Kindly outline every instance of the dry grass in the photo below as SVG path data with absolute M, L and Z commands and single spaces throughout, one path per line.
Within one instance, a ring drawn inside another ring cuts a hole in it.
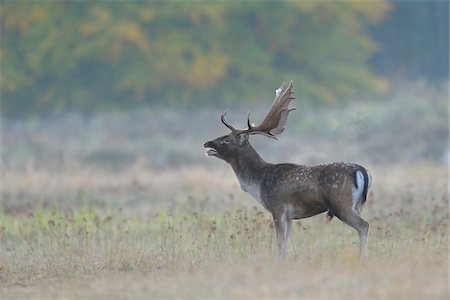
M 9 169 L 3 172 L 2 199 L 4 208 L 0 213 L 0 298 L 5 299 L 110 299 L 162 298 L 177 299 L 230 299 L 291 298 L 322 299 L 337 298 L 398 299 L 449 299 L 448 252 L 448 169 L 426 163 L 408 166 L 370 167 L 374 180 L 364 215 L 371 225 L 369 242 L 370 258 L 362 263 L 356 257 L 358 244 L 356 233 L 336 219 L 326 226 L 324 215 L 294 223 L 293 234 L 288 247 L 288 260 L 284 263 L 277 262 L 274 232 L 269 215 L 260 208 L 255 208 L 256 202 L 241 192 L 230 170 L 225 166 L 212 172 L 200 166 L 172 171 L 154 171 L 138 162 L 122 172 L 117 174 L 83 166 L 74 166 L 56 171 L 35 168 L 31 163 L 26 169 Z

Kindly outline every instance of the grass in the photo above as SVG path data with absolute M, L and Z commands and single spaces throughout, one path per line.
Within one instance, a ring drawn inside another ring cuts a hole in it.
M 270 216 L 239 188 L 230 171 L 224 166 L 213 173 L 201 166 L 186 169 L 159 171 L 148 169 L 138 163 L 120 173 L 116 174 L 85 166 L 50 171 L 29 166 L 25 169 L 9 169 L 4 172 L 2 191 L 3 206 L 0 212 L 0 299 L 96 299 L 101 298 L 124 299 L 149 298 L 190 299 L 307 298 L 352 298 L 384 299 L 388 298 L 433 299 L 449 299 L 448 252 L 449 248 L 448 231 L 449 222 L 448 211 L 447 168 L 429 164 L 370 167 L 374 180 L 363 215 L 370 223 L 369 259 L 362 262 L 357 258 L 358 241 L 356 232 L 336 219 L 327 225 L 323 215 L 295 222 L 288 248 L 288 259 L 285 263 L 276 261 L 275 235 Z
M 2 141 L 5 145 L 0 162 L 1 175 L 0 234 L 0 299 L 295 299 L 449 299 L 449 266 L 448 121 L 448 91 L 431 92 L 418 85 L 382 101 L 361 101 L 315 109 L 298 99 L 295 105 L 298 109 L 289 121 L 287 131 L 276 144 L 259 137 L 252 138 L 256 148 L 267 161 L 312 164 L 343 160 L 361 163 L 371 171 L 374 180 L 362 215 L 370 223 L 369 246 L 370 259 L 358 260 L 358 238 L 356 232 L 335 218 L 328 225 L 323 215 L 294 222 L 286 262 L 278 262 L 274 230 L 270 216 L 249 195 L 242 192 L 230 168 L 219 160 L 203 159 L 203 142 L 225 133 L 218 117 L 221 111 L 201 111 L 182 112 L 151 110 L 111 114 L 106 113 L 88 117 L 75 114 L 25 120 L 3 120 L 2 125 Z M 255 120 L 260 120 L 266 111 L 262 102 L 254 107 L 246 107 L 229 112 L 230 122 L 239 126 L 246 119 L 246 110 L 251 110 Z

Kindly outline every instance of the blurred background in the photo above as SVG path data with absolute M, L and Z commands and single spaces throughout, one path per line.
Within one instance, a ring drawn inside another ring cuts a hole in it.
M 22 1 L 1 0 L 0 5 L 0 90 L 1 101 L 0 182 L 0 299 L 182 299 L 277 299 L 282 298 L 335 299 L 449 299 L 448 258 L 449 198 L 448 194 L 449 128 L 449 0 L 297 1 Z M 274 264 L 277 246 L 271 217 L 249 194 L 242 192 L 230 166 L 217 159 L 204 157 L 203 143 L 230 132 L 220 121 L 220 114 L 228 108 L 227 120 L 237 128 L 244 128 L 249 110 L 255 123 L 260 122 L 271 105 L 277 88 L 286 80 L 293 80 L 296 99 L 286 127 L 278 142 L 262 136 L 251 136 L 251 143 L 266 161 L 309 165 L 340 161 L 354 162 L 366 166 L 373 178 L 363 216 L 370 224 L 370 259 L 362 264 L 356 259 L 357 234 L 335 218 L 326 226 L 324 215 L 295 222 L 288 249 L 288 264 Z
M 4 171 L 29 172 L 46 169 L 51 175 L 64 169 L 74 177 L 74 169 L 94 169 L 111 174 L 137 167 L 158 172 L 201 166 L 207 170 L 228 169 L 223 162 L 203 157 L 203 142 L 229 132 L 219 121 L 220 113 L 229 108 L 228 119 L 237 127 L 244 127 L 247 113 L 251 110 L 254 123 L 260 122 L 272 102 L 275 90 L 284 80 L 293 80 L 296 99 L 293 105 L 298 110 L 290 115 L 287 129 L 278 142 L 260 137 L 252 137 L 254 145 L 267 161 L 312 164 L 341 160 L 377 165 L 407 165 L 424 162 L 442 165 L 448 164 L 449 1 L 383 1 L 222 2 L 218 1 L 181 3 L 175 1 L 141 2 L 17 2 L 3 1 L 1 5 L 1 77 L 2 167 Z

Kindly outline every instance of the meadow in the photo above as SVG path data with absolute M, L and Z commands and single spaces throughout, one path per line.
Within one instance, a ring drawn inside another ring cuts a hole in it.
M 448 253 L 449 249 L 449 213 L 448 174 L 445 149 L 448 131 L 445 119 L 440 119 L 441 109 L 409 123 L 394 113 L 383 114 L 396 109 L 382 104 L 369 106 L 354 106 L 348 115 L 367 116 L 360 120 L 346 118 L 340 110 L 315 113 L 323 122 L 319 128 L 315 118 L 305 115 L 289 123 L 288 133 L 277 143 L 256 137 L 254 146 L 270 161 L 289 161 L 308 164 L 338 160 L 350 160 L 364 164 L 372 173 L 373 181 L 362 217 L 370 222 L 369 259 L 361 261 L 357 258 L 358 238 L 356 232 L 335 218 L 328 225 L 324 214 L 294 222 L 286 262 L 278 262 L 274 230 L 270 216 L 249 195 L 242 192 L 230 168 L 220 161 L 203 156 L 202 142 L 224 133 L 217 120 L 217 112 L 199 112 L 190 116 L 189 129 L 183 128 L 186 120 L 173 113 L 142 112 L 129 116 L 118 114 L 83 119 L 79 116 L 43 120 L 31 119 L 24 122 L 3 122 L 3 137 L 0 226 L 0 299 L 279 299 L 339 299 L 449 299 Z M 404 107 L 400 101 L 392 104 L 414 115 L 421 111 L 419 102 L 414 106 Z M 418 128 L 428 135 L 418 140 Z M 230 113 L 230 119 L 240 117 Z
M 315 298 L 341 297 L 379 299 L 391 298 L 444 299 L 448 298 L 448 211 L 447 168 L 426 163 L 410 167 L 371 168 L 374 181 L 363 216 L 370 222 L 369 259 L 361 262 L 357 256 L 358 241 L 356 232 L 335 219 L 328 224 L 324 215 L 294 222 L 293 233 L 288 246 L 287 262 L 277 262 L 274 230 L 270 216 L 249 196 L 240 191 L 233 174 L 224 167 L 213 172 L 201 167 L 168 171 L 153 171 L 134 166 L 118 175 L 98 170 L 71 170 L 66 173 L 50 173 L 30 168 L 24 173 L 4 173 L 3 196 L 16 197 L 21 204 L 5 206 L 0 214 L 0 271 L 2 299 L 72 299 L 197 298 Z M 108 202 L 108 194 L 120 197 L 122 203 Z M 74 198 L 70 204 L 63 201 L 66 196 Z M 52 197 L 62 202 L 46 203 Z

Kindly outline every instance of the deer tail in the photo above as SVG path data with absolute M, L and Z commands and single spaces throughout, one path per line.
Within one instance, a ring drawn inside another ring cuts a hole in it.
M 362 166 L 356 165 L 357 167 L 353 175 L 354 179 L 354 185 L 352 188 L 352 208 L 356 213 L 361 214 L 362 208 L 365 203 L 367 199 L 367 195 L 369 187 L 370 187 L 371 179 L 370 173 Z

